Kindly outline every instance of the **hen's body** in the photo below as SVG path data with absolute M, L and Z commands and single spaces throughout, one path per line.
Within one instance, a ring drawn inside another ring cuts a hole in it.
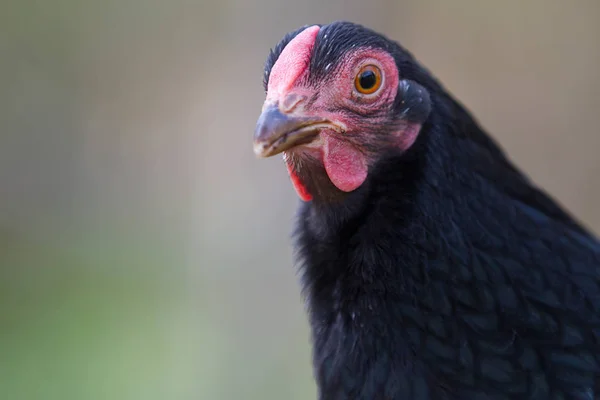
M 600 398 L 596 383 L 600 375 L 600 246 L 596 240 L 518 172 L 466 111 L 405 53 L 393 53 L 402 74 L 422 85 L 431 95 L 431 113 L 423 124 L 415 144 L 405 150 L 390 148 L 373 163 L 363 184 L 336 201 L 316 199 L 302 204 L 295 237 L 314 342 L 314 365 L 320 399 L 589 399 Z
M 298 240 L 313 332 L 316 374 L 323 399 L 521 399 L 587 399 L 599 372 L 600 314 L 599 280 L 600 247 L 538 192 L 526 186 L 513 171 L 515 185 L 501 189 L 492 176 L 472 175 L 472 163 L 489 151 L 468 141 L 463 146 L 473 147 L 470 155 L 463 150 L 441 159 L 432 142 L 444 143 L 444 139 L 432 129 L 425 139 L 431 144 L 404 157 L 398 155 L 381 162 L 365 190 L 353 194 L 346 209 L 305 203 L 299 217 Z M 443 177 L 431 170 L 448 172 Z

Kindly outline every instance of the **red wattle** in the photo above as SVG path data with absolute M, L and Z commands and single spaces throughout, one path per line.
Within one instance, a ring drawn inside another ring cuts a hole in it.
M 312 200 L 312 196 L 306 187 L 299 178 L 291 165 L 286 162 L 286 166 L 293 186 L 301 200 L 307 202 Z
M 338 189 L 345 192 L 350 192 L 356 189 L 363 184 L 367 176 L 367 165 L 364 155 L 359 151 L 349 144 L 328 136 L 324 136 L 323 161 L 325 169 L 329 178 Z

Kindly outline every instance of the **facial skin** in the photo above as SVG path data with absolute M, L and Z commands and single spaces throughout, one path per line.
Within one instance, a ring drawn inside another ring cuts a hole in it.
M 415 142 L 421 126 L 419 122 L 410 122 L 404 118 L 398 97 L 411 93 L 416 93 L 428 101 L 425 90 L 413 82 L 400 79 L 400 75 L 393 56 L 383 49 L 367 46 L 350 47 L 341 58 L 327 63 L 318 70 L 311 70 L 312 57 L 315 57 L 315 46 L 324 45 L 317 42 L 320 27 L 312 26 L 303 30 L 284 47 L 270 71 L 265 102 L 255 130 L 254 143 L 255 153 L 261 157 L 269 157 L 282 152 L 292 182 L 300 198 L 305 201 L 315 199 L 327 201 L 338 199 L 360 187 L 368 177 L 369 169 L 377 160 L 378 155 L 391 147 L 402 151 L 407 149 Z

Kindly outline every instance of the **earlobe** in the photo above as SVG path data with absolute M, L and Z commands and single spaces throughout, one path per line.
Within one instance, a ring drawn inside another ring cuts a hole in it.
M 400 103 L 397 105 L 400 118 L 408 122 L 420 124 L 424 123 L 427 119 L 431 111 L 431 100 L 428 90 L 416 82 L 408 79 L 404 79 L 399 82 L 398 89 L 398 94 L 397 98 Z
M 399 146 L 402 151 L 406 151 L 413 145 L 417 138 L 420 132 L 422 125 L 418 123 L 409 123 L 400 131 L 399 131 L 397 135 L 399 140 Z

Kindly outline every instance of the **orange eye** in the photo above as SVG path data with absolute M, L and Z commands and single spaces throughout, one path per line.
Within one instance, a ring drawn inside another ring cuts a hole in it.
M 375 92 L 380 88 L 381 84 L 382 77 L 381 72 L 379 68 L 373 65 L 368 65 L 361 68 L 361 69 L 355 78 L 355 87 L 358 92 L 362 94 L 371 94 Z

